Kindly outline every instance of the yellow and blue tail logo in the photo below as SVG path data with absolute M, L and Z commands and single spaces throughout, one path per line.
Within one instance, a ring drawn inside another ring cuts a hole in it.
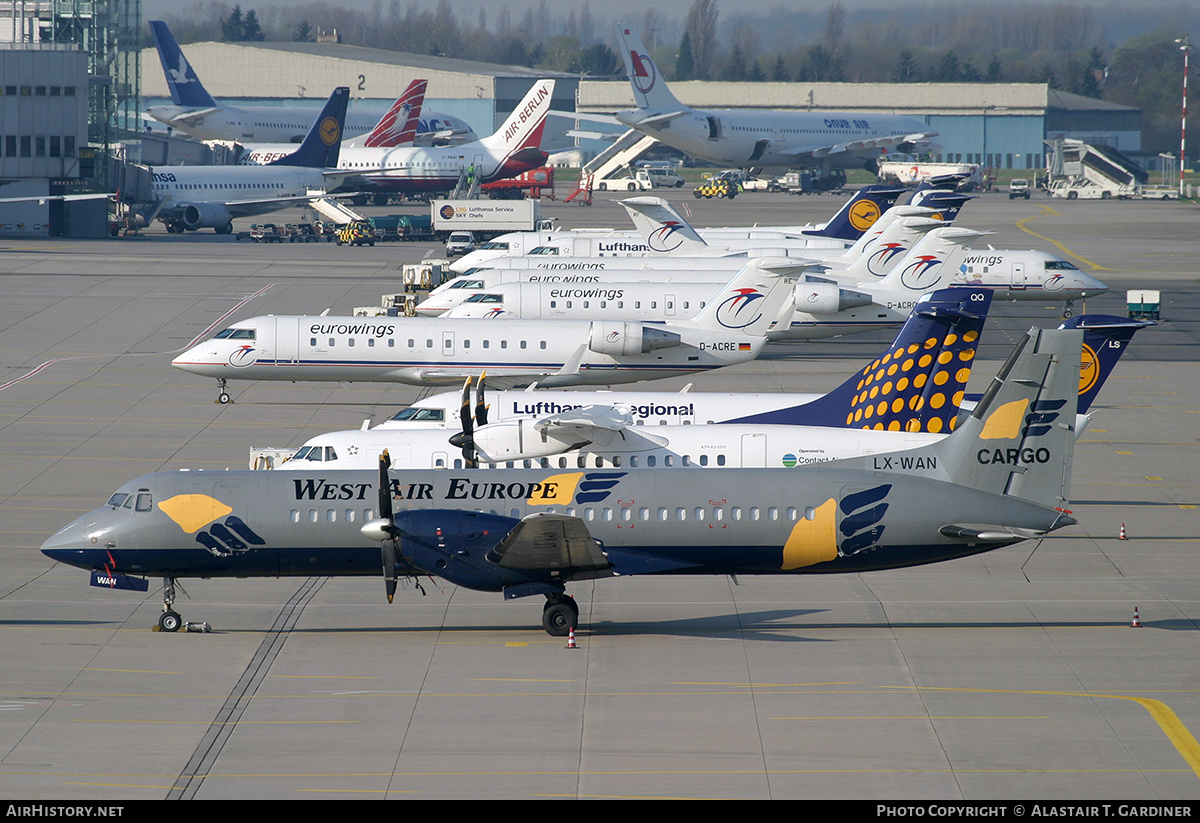
M 732 423 L 761 423 L 937 433 L 953 431 L 991 299 L 990 290 L 975 288 L 953 288 L 934 291 L 919 302 L 889 349 L 832 392 L 814 402 L 728 421 Z

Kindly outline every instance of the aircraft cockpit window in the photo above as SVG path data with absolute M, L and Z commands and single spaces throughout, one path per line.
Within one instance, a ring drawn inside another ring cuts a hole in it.
M 484 282 L 481 280 L 474 280 L 460 279 L 453 282 L 449 287 L 451 289 L 475 289 L 484 287 Z
M 295 460 L 302 460 L 306 458 L 312 447 L 305 446 L 299 449 L 290 459 Z
M 479 248 L 482 250 L 496 250 L 505 251 L 509 250 L 509 242 L 492 241 L 484 244 Z
M 444 410 L 439 408 L 408 407 L 390 418 L 391 420 L 396 421 L 433 422 L 444 422 Z
M 483 292 L 472 295 L 463 302 L 470 303 L 503 303 L 503 296 L 499 294 L 481 293 Z
M 129 499 L 130 495 L 119 492 L 112 495 L 107 505 L 115 509 L 120 507 Z
M 338 458 L 335 449 L 331 446 L 325 446 L 325 462 L 336 461 Z
M 245 339 L 252 340 L 256 339 L 256 331 L 252 329 L 227 328 L 215 335 L 215 339 Z
M 1049 260 L 1045 261 L 1045 270 L 1049 271 L 1056 270 L 1077 270 L 1077 267 L 1067 260 L 1063 260 Z
M 136 498 L 135 510 L 139 512 L 148 512 L 152 510 L 152 503 L 153 501 L 151 493 L 147 491 L 139 491 Z
M 555 255 L 559 255 L 560 251 L 557 247 L 537 247 L 529 253 L 530 256 Z

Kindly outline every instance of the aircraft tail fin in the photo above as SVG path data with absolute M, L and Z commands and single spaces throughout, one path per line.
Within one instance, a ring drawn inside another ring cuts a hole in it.
M 671 92 L 644 45 L 638 36 L 633 33 L 630 26 L 617 22 L 616 29 L 619 48 L 631 86 L 636 107 L 662 113 L 686 111 L 690 108 L 681 103 Z
M 1073 405 L 1078 392 L 1083 331 L 1076 329 L 1039 330 L 1033 327 L 1022 337 L 971 415 L 959 426 L 954 434 L 930 447 L 947 479 L 957 485 L 1021 498 L 1048 506 L 1061 507 L 1069 500 L 1076 422 Z
M 908 205 L 935 209 L 934 218 L 943 220 L 948 223 L 954 221 L 965 203 L 972 200 L 974 196 L 962 194 L 957 192 L 943 189 L 917 187 Z
M 865 234 L 861 241 L 840 257 L 823 259 L 823 264 L 837 268 L 841 272 L 867 281 L 871 277 L 884 277 L 930 231 L 944 227 L 943 221 L 924 217 L 904 217 L 889 223 L 882 232 L 876 233 L 874 228 Z
M 1137 331 L 1148 326 L 1157 325 L 1152 321 L 1132 320 L 1117 316 L 1099 315 L 1083 315 L 1066 320 L 1060 329 L 1083 329 L 1084 333 L 1082 350 L 1080 382 L 1078 397 L 1078 414 L 1087 414 L 1096 396 L 1126 349 L 1129 342 Z
M 201 108 L 214 108 L 217 104 L 205 89 L 195 72 L 186 59 L 165 22 L 151 20 L 149 24 L 166 78 L 174 105 Z
M 686 321 L 678 321 L 673 324 L 711 330 L 740 332 L 748 337 L 763 337 L 790 301 L 794 285 L 785 275 L 795 270 L 795 262 L 783 258 L 759 258 L 750 261 L 716 294 L 698 314 Z
M 935 291 L 921 298 L 885 353 L 864 367 L 834 391 L 810 403 L 726 421 L 732 423 L 802 425 L 938 433 L 952 431 L 993 295 L 988 289 L 959 287 Z
M 374 147 L 389 148 L 412 145 L 418 131 L 420 114 L 428 82 L 423 79 L 414 79 L 372 130 L 364 139 L 362 143 L 363 147 Z
M 908 252 L 879 283 L 880 288 L 917 293 L 923 293 L 933 288 L 948 286 L 976 239 L 985 233 L 954 226 L 946 226 L 929 232 L 910 248 Z
M 864 187 L 847 201 L 844 205 L 823 228 L 804 231 L 804 235 L 827 237 L 855 241 L 870 228 L 883 213 L 889 209 L 906 190 L 898 187 L 880 184 L 873 184 Z
M 551 105 L 555 81 L 551 79 L 544 79 L 536 82 L 514 110 L 497 131 L 480 141 L 487 150 L 500 160 L 496 169 L 501 169 L 511 160 L 525 161 L 528 155 L 539 154 L 544 159 L 545 155 L 541 149 L 541 141 L 546 117 Z
M 274 161 L 268 165 L 283 166 L 294 166 L 318 168 L 336 168 L 338 161 L 349 95 L 349 87 L 339 87 L 333 92 L 297 151 L 287 156 Z
M 681 215 L 661 197 L 643 196 L 624 199 L 620 202 L 624 206 L 636 228 L 652 251 L 661 254 L 675 253 L 681 256 L 710 254 L 711 249 L 707 244 Z

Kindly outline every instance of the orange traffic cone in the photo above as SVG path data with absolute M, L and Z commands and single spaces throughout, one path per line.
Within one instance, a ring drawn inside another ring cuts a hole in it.
M 575 631 L 573 626 L 569 630 L 567 649 L 580 649 L 575 640 Z
M 1122 523 L 1119 531 L 1118 540 L 1128 540 L 1127 535 L 1125 525 L 1126 524 Z
M 1135 610 L 1131 625 L 1132 628 L 1139 628 L 1141 627 L 1139 611 L 1137 606 L 1135 606 Z

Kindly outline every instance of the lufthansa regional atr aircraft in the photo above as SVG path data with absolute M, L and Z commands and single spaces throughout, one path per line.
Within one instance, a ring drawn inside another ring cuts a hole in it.
M 245 143 L 300 143 L 312 118 L 311 108 L 265 106 L 237 107 L 221 104 L 208 93 L 164 22 L 150 20 L 149 24 L 172 97 L 172 105 L 152 106 L 145 111 L 148 116 L 198 140 L 224 140 Z M 414 139 L 418 145 L 430 145 L 449 140 L 474 140 L 475 136 L 469 125 L 457 118 L 427 110 L 419 123 Z M 343 134 L 345 139 L 355 138 L 373 131 L 379 119 L 377 115 L 354 113 L 348 115 Z
M 378 427 L 327 433 L 308 440 L 276 470 L 373 468 L 375 456 L 387 448 L 395 468 L 516 467 L 567 468 L 678 467 L 743 468 L 790 467 L 912 448 L 938 439 L 956 428 L 961 409 L 972 410 L 979 398 L 964 396 L 990 296 L 985 290 L 953 289 L 935 292 L 920 302 L 891 347 L 827 395 L 790 395 L 636 392 L 499 392 L 490 405 L 479 380 L 473 414 L 467 386 L 458 399 L 450 392 L 415 404 Z M 1085 315 L 1062 326 L 1084 330 L 1075 437 L 1088 426 L 1090 406 L 1135 332 L 1148 323 L 1100 315 Z M 445 424 L 458 419 L 460 434 Z M 459 458 L 449 444 L 463 450 Z
M 164 603 L 159 628 L 176 632 L 183 622 L 173 608 L 176 580 L 189 577 L 382 576 L 390 602 L 400 581 L 433 574 L 465 589 L 501 593 L 505 599 L 544 596 L 543 628 L 560 636 L 579 624 L 579 608 L 565 590 L 573 582 L 639 574 L 790 574 L 853 573 L 919 565 L 968 556 L 1044 535 L 1076 522 L 1067 509 L 1074 442 L 1074 416 L 1064 412 L 1077 394 L 1082 331 L 1030 329 L 1014 351 L 973 413 L 954 433 L 936 443 L 899 454 L 881 454 L 792 469 L 609 469 L 391 470 L 385 452 L 377 472 L 179 471 L 150 474 L 123 484 L 104 506 L 75 520 L 45 541 L 41 551 L 56 561 L 91 570 L 93 585 L 147 590 L 149 575 L 164 578 Z
M 724 166 L 753 167 L 782 166 L 786 167 L 859 168 L 875 169 L 877 159 L 886 149 L 904 152 L 918 151 L 936 135 L 922 120 L 904 116 L 865 112 L 835 112 L 744 109 L 702 110 L 688 108 L 672 94 L 641 41 L 624 25 L 617 23 L 617 34 L 637 108 L 616 112 L 616 119 L 625 125 L 688 154 Z
M 666 324 L 645 324 L 629 321 L 543 320 L 482 323 L 477 320 L 394 317 L 267 316 L 241 321 L 181 354 L 171 364 L 185 371 L 218 379 L 220 403 L 230 402 L 225 387 L 227 379 L 356 382 L 397 382 L 418 385 L 441 385 L 488 372 L 499 385 L 526 385 L 535 382 L 548 387 L 624 383 L 686 375 L 753 360 L 763 349 L 766 331 L 790 297 L 791 285 L 770 267 L 779 262 L 766 259 L 752 261 L 725 286 L 724 293 L 692 319 Z

